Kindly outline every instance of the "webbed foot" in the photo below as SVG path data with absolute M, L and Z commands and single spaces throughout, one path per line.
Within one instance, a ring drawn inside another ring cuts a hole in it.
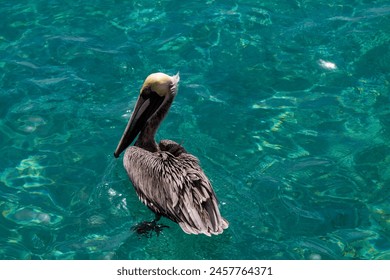
M 131 229 L 139 235 L 145 237 L 149 238 L 152 237 L 153 233 L 154 231 L 158 237 L 161 232 L 162 232 L 163 228 L 168 228 L 170 227 L 162 224 L 159 224 L 155 221 L 157 220 L 154 220 L 150 222 L 145 221 L 138 224 L 132 227 Z

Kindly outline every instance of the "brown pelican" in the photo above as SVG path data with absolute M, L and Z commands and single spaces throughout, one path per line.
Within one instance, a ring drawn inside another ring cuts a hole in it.
M 228 222 L 221 216 L 217 203 L 217 199 L 209 181 L 199 165 L 198 159 L 189 153 L 180 145 L 170 140 L 162 140 L 158 145 L 154 138 L 160 124 L 170 108 L 178 89 L 179 75 L 169 76 L 163 73 L 154 73 L 147 77 L 141 89 L 135 108 L 114 154 L 116 158 L 126 149 L 123 161 L 124 166 L 140 200 L 156 214 L 156 219 L 149 223 L 143 223 L 142 226 L 153 226 L 149 230 L 154 229 L 158 233 L 155 223 L 162 215 L 179 224 L 183 231 L 188 234 L 204 234 L 209 236 L 222 233 L 228 226 Z M 139 135 L 133 147 L 128 147 L 134 140 Z

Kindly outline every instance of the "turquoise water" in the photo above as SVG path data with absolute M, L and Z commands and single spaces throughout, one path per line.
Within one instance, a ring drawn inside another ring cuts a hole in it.
M 288 0 L 280 1 L 87 1 L 0 1 L 0 259 L 390 259 L 390 5 L 388 1 L 349 0 L 319 1 Z M 113 154 L 131 112 L 144 78 L 155 71 L 182 74 L 179 94 L 157 135 L 158 139 L 171 139 L 183 144 L 186 149 L 198 157 L 219 198 L 222 214 L 230 221 L 230 228 L 222 235 L 213 237 L 185 235 L 176 224 L 165 219 L 161 222 L 171 227 L 158 236 L 142 239 L 129 229 L 138 222 L 152 219 L 153 215 L 137 198 L 120 161 L 113 158 Z

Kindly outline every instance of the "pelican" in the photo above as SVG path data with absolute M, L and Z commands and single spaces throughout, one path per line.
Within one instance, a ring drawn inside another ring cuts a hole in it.
M 162 140 L 157 144 L 155 140 L 155 134 L 160 124 L 168 112 L 178 90 L 179 74 L 172 76 L 162 73 L 153 73 L 147 77 L 141 89 L 136 105 L 114 154 L 117 159 L 125 149 L 123 164 L 139 198 L 144 204 L 156 214 L 156 218 L 150 223 L 143 223 L 142 226 L 153 226 L 146 231 L 154 229 L 157 233 L 156 222 L 163 216 L 177 223 L 186 234 L 204 234 L 208 236 L 220 234 L 228 227 L 228 222 L 221 216 L 218 206 L 216 195 L 208 179 L 201 168 L 198 159 L 189 153 L 179 144 L 170 140 Z M 137 136 L 134 146 L 130 146 Z

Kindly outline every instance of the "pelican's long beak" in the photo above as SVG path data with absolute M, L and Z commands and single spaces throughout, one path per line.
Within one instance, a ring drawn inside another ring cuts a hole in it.
M 164 98 L 156 94 L 149 94 L 149 96 L 144 96 L 141 94 L 138 99 L 131 117 L 128 123 L 114 154 L 116 158 L 131 144 L 142 129 L 145 125 L 147 120 L 155 113 L 160 106 L 164 100 Z
M 148 76 L 145 81 L 131 117 L 115 151 L 114 155 L 117 159 L 121 153 L 131 144 L 144 127 L 151 116 L 158 111 L 161 106 L 168 98 L 171 93 L 175 94 L 178 80 L 179 80 L 178 75 L 171 77 L 162 73 L 156 73 Z

